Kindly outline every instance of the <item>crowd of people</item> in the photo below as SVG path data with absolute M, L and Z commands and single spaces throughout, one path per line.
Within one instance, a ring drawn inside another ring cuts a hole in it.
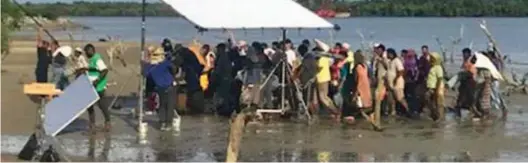
M 142 74 L 146 78 L 145 91 L 147 111 L 159 114 L 160 130 L 170 130 L 172 122 L 177 113 L 178 94 L 184 91 L 187 98 L 186 106 L 192 114 L 200 114 L 210 109 L 218 115 L 229 116 L 244 109 L 281 109 L 283 103 L 287 105 L 286 113 L 293 115 L 306 111 L 314 117 L 320 117 L 319 109 L 323 107 L 333 120 L 338 121 L 344 120 L 351 124 L 365 113 L 370 120 L 378 120 L 383 116 L 403 116 L 413 118 L 425 114 L 435 121 L 442 121 L 445 116 L 444 96 L 446 76 L 441 55 L 435 52 L 430 52 L 427 45 L 422 46 L 420 56 L 412 49 L 404 49 L 398 52 L 379 43 L 374 45 L 372 53 L 359 50 L 353 51 L 348 43 L 337 43 L 332 47 L 319 40 L 304 40 L 296 48 L 290 39 L 270 43 L 256 42 L 249 43 L 232 37 L 225 42 L 220 43 L 213 47 L 207 44 L 202 45 L 196 42 L 188 46 L 173 44 L 166 38 L 159 47 L 149 46 L 142 65 Z M 496 65 L 495 69 L 502 69 L 502 63 L 493 49 L 476 53 L 467 48 L 462 51 L 463 57 L 463 64 L 458 75 L 460 85 L 458 90 L 459 94 L 454 111 L 460 116 L 460 109 L 468 109 L 476 119 L 494 117 L 492 110 L 505 109 L 498 92 L 498 79 L 490 73 L 490 68 L 476 66 L 478 54 L 483 54 Z M 71 56 L 59 48 L 58 41 L 51 44 L 39 38 L 38 50 L 39 60 L 36 72 L 37 82 L 47 82 L 47 65 L 51 62 L 53 75 L 51 82 L 55 83 L 60 90 L 66 87 L 69 74 L 87 74 L 100 96 L 104 97 L 108 71 L 100 54 L 96 53 L 93 45 L 89 44 L 82 49 L 76 48 Z M 103 112 L 105 120 L 105 129 L 110 129 L 110 118 L 107 105 L 101 97 L 99 106 Z M 89 108 L 90 121 L 94 123 L 93 108 Z M 75 66 L 65 66 L 70 57 Z M 51 59 L 46 58 L 47 54 L 52 54 Z M 211 105 L 206 104 L 211 101 Z

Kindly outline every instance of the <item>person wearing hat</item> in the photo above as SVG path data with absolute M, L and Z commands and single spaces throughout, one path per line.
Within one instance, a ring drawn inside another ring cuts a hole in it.
M 66 87 L 69 83 L 68 79 L 65 73 L 67 64 L 68 62 L 68 58 L 72 53 L 73 49 L 69 46 L 62 46 L 58 48 L 52 53 L 53 62 L 52 60 L 52 83 L 56 83 L 56 88 L 62 90 L 66 88 Z
M 108 79 L 108 69 L 100 54 L 95 51 L 95 47 L 91 44 L 87 44 L 84 48 L 84 52 L 88 59 L 88 68 L 87 75 L 89 79 L 93 84 L 95 89 L 99 96 L 99 101 L 97 101 L 97 105 L 101 111 L 104 117 L 104 131 L 107 132 L 111 129 L 110 114 L 108 110 L 109 106 L 108 102 L 105 97 L 105 93 Z M 93 132 L 95 128 L 95 114 L 94 110 L 93 105 L 88 108 L 89 118 L 90 124 L 90 128 Z
M 177 98 L 173 96 L 175 96 L 174 77 L 176 70 L 170 60 L 165 59 L 165 52 L 163 48 L 157 48 L 152 54 L 149 62 L 145 66 L 143 70 L 144 76 L 151 77 L 154 85 L 154 91 L 158 94 L 159 98 L 159 112 L 160 131 L 166 131 L 171 130 L 172 125 L 172 121 L 174 117 L 174 113 L 173 108 L 175 106 L 174 101 Z
M 86 59 L 84 55 L 83 54 L 83 49 L 79 48 L 81 47 L 76 47 L 74 51 L 74 55 L 70 58 L 73 62 L 73 64 L 69 65 L 65 73 L 67 75 L 65 76 L 75 75 L 76 78 L 85 72 L 88 68 L 88 64 Z
M 444 119 L 444 108 L 443 104 L 444 100 L 444 72 L 442 66 L 442 60 L 441 55 L 435 52 L 430 52 L 430 63 L 431 67 L 427 76 L 426 85 L 427 90 L 426 95 L 427 102 L 428 106 L 431 112 L 431 117 L 434 121 L 438 121 Z

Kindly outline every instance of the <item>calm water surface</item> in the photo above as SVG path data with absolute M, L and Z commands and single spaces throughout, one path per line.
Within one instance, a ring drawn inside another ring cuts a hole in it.
M 360 38 L 356 31 L 361 29 L 368 41 L 379 41 L 397 49 L 406 48 L 418 48 L 424 44 L 430 45 L 432 49 L 438 50 L 438 45 L 433 36 L 438 36 L 449 49 L 451 42 L 450 37 L 458 37 L 461 25 L 465 26 L 464 35 L 461 46 L 468 46 L 472 41 L 475 49 L 482 49 L 487 47 L 487 38 L 478 26 L 479 19 L 475 18 L 352 18 L 350 19 L 332 19 L 331 22 L 340 25 L 342 29 L 331 36 L 329 30 L 317 30 L 313 29 L 291 30 L 287 34 L 289 38 L 298 42 L 303 39 L 319 38 L 328 41 L 340 41 L 349 42 L 355 48 L 359 48 Z M 206 43 L 215 43 L 226 39 L 228 35 L 219 30 L 213 30 L 199 34 L 192 24 L 183 19 L 170 17 L 148 17 L 146 23 L 146 33 L 148 41 L 157 41 L 167 37 L 174 40 L 185 41 L 197 38 Z M 92 27 L 91 30 L 73 32 L 76 39 L 96 40 L 108 36 L 117 36 L 129 41 L 140 41 L 140 34 L 141 22 L 140 17 L 71 17 L 73 21 Z M 515 59 L 526 59 L 528 52 L 526 41 L 528 37 L 528 18 L 485 18 L 488 23 L 488 27 L 498 42 L 503 52 L 510 55 Z M 258 40 L 270 42 L 279 39 L 281 35 L 280 30 L 234 30 L 236 37 L 251 41 Z M 58 37 L 67 38 L 66 32 L 54 32 Z M 20 34 L 29 34 L 27 31 Z M 463 48 L 458 46 L 457 50 Z M 372 39 L 367 39 L 371 35 Z

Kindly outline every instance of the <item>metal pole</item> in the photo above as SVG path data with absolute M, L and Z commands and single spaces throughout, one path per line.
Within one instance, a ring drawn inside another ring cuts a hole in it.
M 282 80 L 281 87 L 281 110 L 284 111 L 285 109 L 285 86 L 287 82 L 285 81 L 286 79 L 285 74 L 286 76 L 285 71 L 287 67 L 288 62 L 287 61 L 287 57 L 285 54 L 284 58 L 286 62 L 282 62 L 283 65 L 282 66 L 281 76 Z M 285 52 L 286 48 L 285 46 L 286 34 L 286 29 L 282 29 L 282 33 L 283 49 L 283 53 L 286 54 Z
M 139 90 L 138 95 L 138 117 L 138 122 L 139 142 L 144 144 L 144 140 L 146 136 L 146 125 L 143 124 L 143 110 L 144 96 L 144 92 L 145 78 L 142 73 L 140 76 Z M 142 0 L 142 12 L 141 33 L 141 53 L 139 63 L 140 61 L 140 67 L 141 73 L 143 66 L 143 58 L 144 60 L 146 54 L 145 49 L 145 34 L 146 28 L 145 30 L 145 25 L 146 15 L 145 17 L 146 9 L 146 0 Z

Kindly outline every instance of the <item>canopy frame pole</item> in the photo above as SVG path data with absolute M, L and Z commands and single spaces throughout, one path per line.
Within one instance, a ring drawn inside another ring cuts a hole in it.
M 138 132 L 138 141 L 141 145 L 142 144 L 146 143 L 146 137 L 147 131 L 146 126 L 147 126 L 143 121 L 144 99 L 144 95 L 145 83 L 146 83 L 144 74 L 141 73 L 140 78 L 139 90 L 138 95 L 138 108 L 136 111 L 136 115 L 138 115 L 138 124 L 137 128 Z M 143 59 L 145 59 L 146 52 L 145 49 L 145 44 L 146 22 L 145 24 L 146 18 L 146 0 L 142 0 L 142 8 L 141 29 L 141 52 L 139 61 L 140 63 L 140 69 L 142 72 L 143 66 Z

